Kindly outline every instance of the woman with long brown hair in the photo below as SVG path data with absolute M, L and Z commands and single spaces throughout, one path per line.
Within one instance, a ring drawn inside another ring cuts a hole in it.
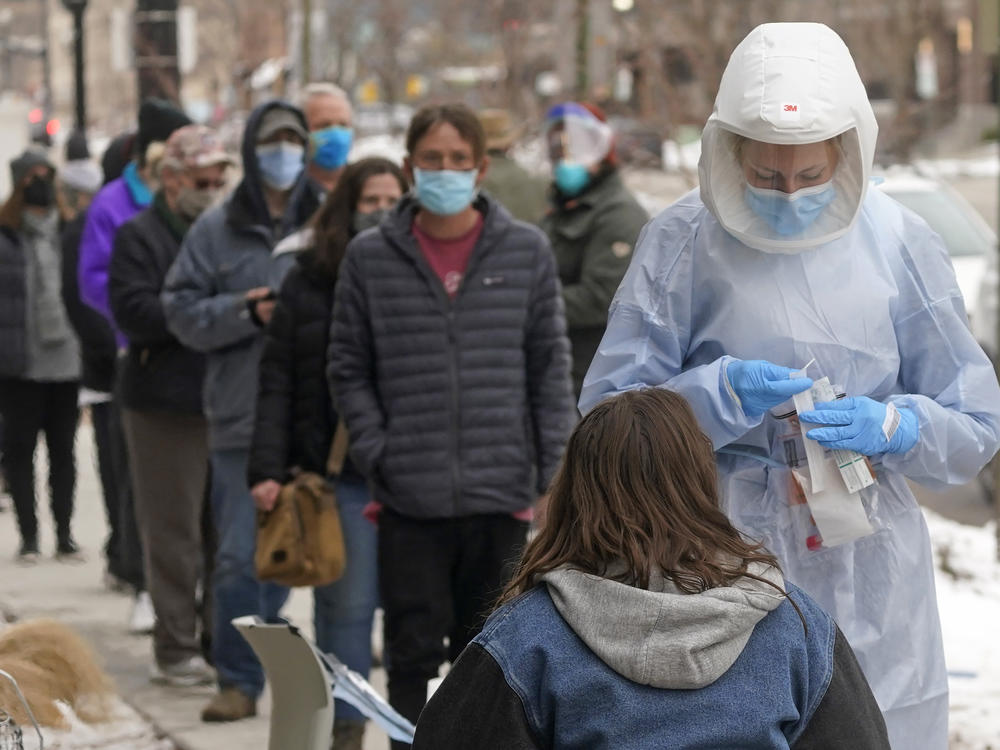
M 466 649 L 420 717 L 413 748 L 588 748 L 889 748 L 885 727 L 876 703 L 847 642 L 830 617 L 796 587 L 784 581 L 772 554 L 741 535 L 719 508 L 714 452 L 683 396 L 664 389 L 641 389 L 621 394 L 598 405 L 576 426 L 552 489 L 546 517 L 483 632 Z
M 282 484 L 291 478 L 295 467 L 324 474 L 338 416 L 332 404 L 326 376 L 330 327 L 339 265 L 349 241 L 360 232 L 377 225 L 409 187 L 398 165 L 383 158 L 367 158 L 347 166 L 307 228 L 279 243 L 274 252 L 291 266 L 281 286 L 266 337 L 260 365 L 256 419 L 248 469 L 251 491 L 258 508 L 267 511 L 273 506 Z M 367 676 L 371 663 L 372 620 L 377 603 L 376 528 L 362 515 L 371 498 L 363 478 L 348 459 L 336 488 L 348 562 L 345 574 L 339 581 L 314 589 L 314 621 L 317 645 L 325 652 L 333 653 L 353 670 Z M 356 708 L 337 700 L 333 750 L 361 750 L 365 718 Z

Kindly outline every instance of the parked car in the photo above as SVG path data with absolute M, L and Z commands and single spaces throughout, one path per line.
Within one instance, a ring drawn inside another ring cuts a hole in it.
M 955 190 L 943 182 L 907 170 L 887 172 L 878 187 L 896 200 L 922 217 L 934 231 L 941 236 L 948 251 L 965 304 L 974 335 L 987 352 L 993 353 L 996 349 L 997 283 L 997 236 L 975 209 Z

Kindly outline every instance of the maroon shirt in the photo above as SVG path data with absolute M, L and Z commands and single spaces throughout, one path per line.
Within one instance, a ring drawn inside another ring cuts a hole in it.
M 474 248 L 480 237 L 484 224 L 483 216 L 477 212 L 476 224 L 466 233 L 456 238 L 442 239 L 431 236 L 422 230 L 415 220 L 412 226 L 412 231 L 425 258 L 440 279 L 448 295 L 454 299 L 459 289 Z

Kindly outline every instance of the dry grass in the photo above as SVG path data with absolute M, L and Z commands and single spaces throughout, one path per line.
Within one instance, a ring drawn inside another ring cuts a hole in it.
M 0 632 L 0 668 L 11 674 L 17 681 L 36 718 L 41 725 L 64 729 L 68 727 L 65 717 L 56 704 L 59 700 L 71 707 L 76 715 L 89 724 L 106 721 L 109 715 L 113 689 L 111 681 L 99 666 L 94 652 L 86 642 L 67 626 L 52 620 L 33 620 L 10 626 Z M 5 679 L 0 679 L 0 705 L 21 726 L 30 726 L 30 722 L 12 686 Z

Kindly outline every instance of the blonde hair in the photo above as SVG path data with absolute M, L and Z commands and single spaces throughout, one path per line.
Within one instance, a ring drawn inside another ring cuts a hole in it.
M 737 164 L 742 166 L 743 152 L 747 143 L 756 140 L 739 134 L 730 132 L 732 140 L 731 149 Z M 830 147 L 836 149 L 839 157 L 844 158 L 846 154 L 843 147 L 843 132 L 823 141 Z

